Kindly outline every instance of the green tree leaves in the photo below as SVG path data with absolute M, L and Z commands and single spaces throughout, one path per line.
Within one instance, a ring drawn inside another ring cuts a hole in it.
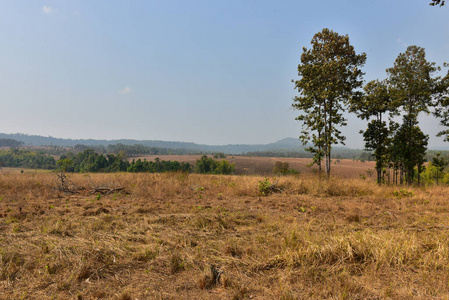
M 410 185 L 413 181 L 415 176 L 414 169 L 416 167 L 418 171 L 418 178 L 423 169 L 424 158 L 427 148 L 428 136 L 423 134 L 418 125 L 418 115 L 423 112 L 429 114 L 429 108 L 433 106 L 433 98 L 438 95 L 440 84 L 440 77 L 432 77 L 434 73 L 440 70 L 440 67 L 436 67 L 434 62 L 427 62 L 424 48 L 416 46 L 409 46 L 405 52 L 399 54 L 392 68 L 386 69 L 389 76 L 388 80 L 392 96 L 394 100 L 395 106 L 400 107 L 403 113 L 403 123 L 396 133 L 394 141 L 394 147 L 403 149 L 396 156 L 399 160 L 401 172 L 404 172 L 406 182 Z
M 365 64 L 366 53 L 357 55 L 350 43 L 347 35 L 341 36 L 329 29 L 324 29 L 313 37 L 310 50 L 304 47 L 298 67 L 299 80 L 295 81 L 295 87 L 301 94 L 294 98 L 293 108 L 299 110 L 301 114 L 295 119 L 302 122 L 302 130 L 299 137 L 302 142 L 311 145 L 305 149 L 313 154 L 313 164 L 317 164 L 321 173 L 321 162 L 324 157 L 326 174 L 330 175 L 330 160 L 332 145 L 339 143 L 344 144 L 345 137 L 341 134 L 339 127 L 347 125 L 342 113 L 348 109 L 362 119 L 369 121 L 366 130 L 362 131 L 366 150 L 372 151 L 376 159 L 377 180 L 380 185 L 387 168 L 393 166 L 395 173 L 400 172 L 400 181 L 412 184 L 424 169 L 425 156 L 429 137 L 422 132 L 418 125 L 418 116 L 423 112 L 429 114 L 435 106 L 434 115 L 441 119 L 441 125 L 449 127 L 449 73 L 443 78 L 433 75 L 442 69 L 433 62 L 427 61 L 424 48 L 410 45 L 405 52 L 399 54 L 392 68 L 387 69 L 388 78 L 382 81 L 376 80 L 368 82 L 361 92 L 363 73 L 360 68 Z M 392 120 L 393 116 L 402 116 L 402 124 L 398 124 Z M 444 130 L 437 135 L 445 136 L 449 142 L 449 130 Z M 433 1 L 437 4 L 444 5 L 444 1 Z
M 200 158 L 202 159 L 197 160 L 195 167 L 195 171 L 198 173 L 205 174 L 233 174 L 233 173 L 235 169 L 234 163 L 230 163 L 226 160 L 222 159 L 224 160 L 219 161 L 209 158 L 205 155 L 204 155 Z
M 361 97 L 361 93 L 355 89 L 362 87 L 362 79 L 363 73 L 360 68 L 364 65 L 366 58 L 366 53 L 356 54 L 354 48 L 349 42 L 349 38 L 326 28 L 314 35 L 311 42 L 312 47 L 308 49 L 304 47 L 301 57 L 301 62 L 298 66 L 299 80 L 295 81 L 295 87 L 301 95 L 294 98 L 293 108 L 302 112 L 296 119 L 304 123 L 300 138 L 304 144 L 311 142 L 313 146 L 306 149 L 314 154 L 314 162 L 318 165 L 321 173 L 321 161 L 324 156 L 326 176 L 330 177 L 330 161 L 332 145 L 340 143 L 344 144 L 345 138 L 337 127 L 347 125 L 343 114 L 349 102 Z

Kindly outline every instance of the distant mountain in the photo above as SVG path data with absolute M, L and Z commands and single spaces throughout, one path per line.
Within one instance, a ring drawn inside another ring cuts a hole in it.
M 286 138 L 276 142 L 267 144 L 254 144 L 256 145 L 244 144 L 214 145 L 207 145 L 184 142 L 163 141 L 155 140 L 139 140 L 127 139 L 107 140 L 85 139 L 69 139 L 57 138 L 49 136 L 47 137 L 35 135 L 18 134 L 8 134 L 0 133 L 0 139 L 13 139 L 22 142 L 27 146 L 49 146 L 72 147 L 76 145 L 85 145 L 92 146 L 101 145 L 106 146 L 112 144 L 118 144 L 133 145 L 140 144 L 145 146 L 161 148 L 176 149 L 183 149 L 201 152 L 223 152 L 229 154 L 241 154 L 246 152 L 267 151 L 274 151 L 278 150 L 287 151 L 293 151 L 304 150 L 304 147 L 299 139 L 291 138 Z

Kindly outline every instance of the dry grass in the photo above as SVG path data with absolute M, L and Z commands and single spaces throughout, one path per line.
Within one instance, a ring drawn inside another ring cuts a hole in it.
M 260 175 L 271 176 L 276 162 L 288 162 L 291 169 L 295 169 L 302 174 L 313 174 L 318 171 L 318 167 L 315 165 L 312 167 L 307 167 L 313 160 L 309 158 L 291 158 L 269 157 L 228 156 L 226 159 L 231 163 L 235 163 L 235 175 Z M 375 166 L 375 162 L 364 162 L 347 159 L 333 159 L 331 167 L 333 175 L 339 178 L 359 178 L 360 176 L 364 176 L 368 179 L 375 179 L 375 174 L 374 170 Z M 131 158 L 129 160 L 145 159 L 149 161 L 153 161 L 157 158 L 164 160 L 176 160 L 182 162 L 187 162 L 195 166 L 196 161 L 201 158 L 201 155 L 148 155 L 144 156 Z
M 371 182 L 355 179 L 320 181 L 311 176 L 269 178 L 283 188 L 283 192 L 260 198 L 257 186 L 262 177 L 252 176 L 210 176 L 179 174 L 91 174 L 91 179 L 99 185 L 125 186 L 127 192 L 98 198 L 85 191 L 78 195 L 67 195 L 53 190 L 56 174 L 0 173 L 0 298 L 5 299 L 257 299 L 442 299 L 449 297 L 449 208 L 447 187 L 417 188 L 380 187 Z M 68 175 L 78 185 L 88 185 L 84 174 Z

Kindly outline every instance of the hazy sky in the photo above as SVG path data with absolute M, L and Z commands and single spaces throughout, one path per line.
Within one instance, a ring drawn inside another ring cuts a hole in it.
M 111 139 L 122 138 L 193 142 L 209 144 L 268 143 L 287 137 L 298 137 L 301 123 L 293 119 L 299 113 L 291 109 L 292 99 L 296 93 L 291 79 L 298 79 L 297 68 L 303 46 L 309 47 L 313 35 L 326 27 L 342 34 L 347 34 L 357 53 L 367 52 L 365 81 L 386 78 L 385 69 L 392 66 L 396 57 L 410 45 L 425 47 L 428 59 L 442 66 L 445 61 L 449 62 L 449 5 L 441 8 L 428 6 L 429 0 L 395 0 L 261 1 L 232 0 L 176 1 L 167 0 L 151 1 L 95 1 L 89 0 L 51 1 L 5 0 L 0 2 L 0 132 L 35 134 L 54 137 Z M 363 141 L 358 131 L 365 128 L 366 123 L 349 116 L 349 125 L 344 131 L 349 147 L 363 147 Z M 424 115 L 420 126 L 430 137 L 431 147 L 446 145 L 434 137 L 438 129 L 438 122 Z

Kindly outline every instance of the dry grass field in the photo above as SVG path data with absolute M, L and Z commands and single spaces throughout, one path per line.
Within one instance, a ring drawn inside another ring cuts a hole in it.
M 289 163 L 290 168 L 297 170 L 301 174 L 310 174 L 318 171 L 318 166 L 308 167 L 307 166 L 312 160 L 309 158 L 291 158 L 269 157 L 228 156 L 226 159 L 231 163 L 235 163 L 235 175 L 259 175 L 270 176 L 277 161 Z M 355 161 L 348 159 L 332 159 L 332 173 L 335 177 L 342 178 L 359 178 L 361 174 L 370 177 L 375 177 L 375 174 L 371 176 L 367 175 L 367 171 L 372 170 L 374 172 L 375 162 L 367 162 Z M 201 155 L 149 155 L 145 156 L 135 157 L 128 160 L 145 159 L 149 161 L 154 161 L 156 157 L 162 160 L 167 160 L 185 162 L 195 165 L 196 161 L 201 158 Z M 323 164 L 323 171 L 324 169 L 324 162 Z
M 56 174 L 0 172 L 0 299 L 449 299 L 449 187 L 409 188 L 390 186 L 378 187 L 374 182 L 357 179 L 335 179 L 319 182 L 315 176 L 304 174 L 297 177 L 269 178 L 284 191 L 264 197 L 259 195 L 258 184 L 264 178 L 259 176 L 224 176 L 185 174 L 91 174 L 90 178 L 98 185 L 124 186 L 126 192 L 100 196 L 90 194 L 87 189 L 74 196 L 54 190 Z M 69 178 L 79 186 L 88 186 L 87 175 L 70 173 Z

